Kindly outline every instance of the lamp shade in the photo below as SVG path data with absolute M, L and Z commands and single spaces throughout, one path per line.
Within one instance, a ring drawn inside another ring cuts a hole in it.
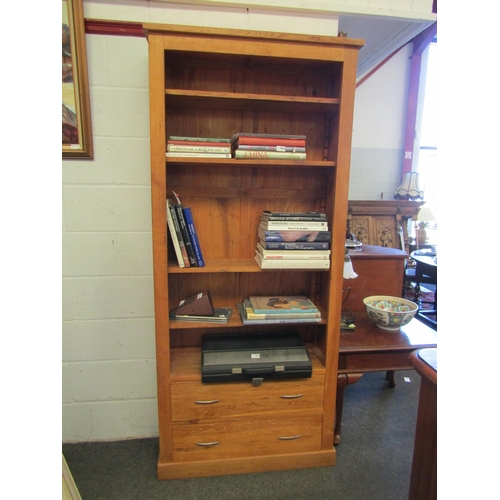
M 434 222 L 436 221 L 436 217 L 433 212 L 429 204 L 425 203 L 419 210 L 417 219 L 420 221 L 429 222 Z
M 424 193 L 419 187 L 419 174 L 416 172 L 405 172 L 401 184 L 395 191 L 394 197 L 397 199 L 406 199 L 411 200 L 422 199 Z

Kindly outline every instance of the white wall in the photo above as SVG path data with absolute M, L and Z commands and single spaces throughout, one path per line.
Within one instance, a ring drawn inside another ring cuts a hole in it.
M 404 157 L 404 145 L 406 129 L 406 117 L 412 47 L 410 42 L 367 80 L 359 85 L 356 91 L 354 117 L 349 195 L 349 200 L 394 200 L 394 190 L 400 185 L 402 168 Z
M 63 316 L 62 335 L 63 357 L 63 442 L 109 440 L 157 435 L 157 424 L 150 202 L 147 41 L 142 38 L 86 35 L 94 150 L 94 160 L 65 160 L 62 165 L 63 253 Z M 402 148 L 402 111 L 399 107 L 404 101 L 406 62 L 403 55 L 359 87 L 356 99 L 353 152 L 352 198 L 378 199 L 377 191 L 394 191 L 397 181 L 396 150 Z M 161 2 L 130 1 L 125 3 L 96 0 L 84 1 L 85 18 L 152 22 L 297 32 L 330 35 L 337 33 L 337 19 L 335 15 L 270 11 L 231 7 L 196 6 Z M 369 185 L 385 178 L 384 184 Z

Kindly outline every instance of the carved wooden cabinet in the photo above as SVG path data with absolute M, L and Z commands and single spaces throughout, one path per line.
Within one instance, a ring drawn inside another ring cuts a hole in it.
M 357 56 L 363 41 L 344 38 L 183 26 L 145 24 L 149 46 L 152 223 L 159 428 L 158 478 L 166 479 L 334 465 L 336 458 L 333 433 L 334 425 L 348 189 Z M 258 331 L 282 331 L 294 327 L 308 346 L 313 365 L 311 380 L 290 379 L 254 387 L 248 382 L 235 385 L 201 384 L 201 343 L 204 333 L 254 333 Z M 254 260 L 260 214 L 265 211 L 325 211 L 332 233 L 330 270 L 262 270 Z M 307 135 L 307 159 L 302 161 L 256 159 L 166 158 L 166 142 L 168 135 L 229 138 L 239 132 Z M 323 311 L 321 322 L 312 324 L 250 326 L 242 323 L 236 307 L 247 296 L 276 294 L 307 295 Z M 185 206 L 191 207 L 205 261 L 205 267 L 179 268 L 174 252 L 169 251 L 165 200 L 175 190 Z M 169 321 L 169 309 L 202 290 L 209 290 L 215 307 L 231 307 L 232 315 L 227 325 Z
M 363 244 L 402 249 L 409 253 L 411 243 L 408 233 L 408 223 L 410 219 L 416 220 L 420 208 L 424 202 L 408 201 L 403 200 L 377 201 L 361 200 L 359 201 L 349 201 L 348 208 L 348 228 Z

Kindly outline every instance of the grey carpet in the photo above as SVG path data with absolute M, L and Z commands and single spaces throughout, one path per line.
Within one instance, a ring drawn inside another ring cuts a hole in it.
M 337 465 L 332 467 L 178 480 L 158 481 L 156 477 L 156 467 L 158 448 L 157 439 L 142 439 L 111 442 L 63 444 L 63 452 L 83 500 L 258 500 L 403 500 L 407 498 L 409 485 L 420 381 L 420 377 L 413 371 L 396 372 L 396 388 L 389 388 L 382 372 L 365 374 L 360 381 L 347 387 L 345 394 L 342 441 L 337 447 Z M 405 382 L 404 377 L 409 377 L 410 382 Z

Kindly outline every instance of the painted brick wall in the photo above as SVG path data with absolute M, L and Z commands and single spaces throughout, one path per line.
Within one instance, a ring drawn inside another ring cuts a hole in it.
M 157 423 L 151 234 L 149 159 L 148 64 L 147 41 L 141 38 L 86 35 L 94 148 L 94 160 L 62 161 L 63 247 L 63 323 L 62 328 L 63 442 L 113 440 L 157 435 Z M 353 152 L 353 170 L 350 194 L 351 199 L 378 199 L 380 190 L 389 192 L 395 188 L 392 176 L 400 166 L 395 164 L 398 150 L 402 148 L 401 113 L 406 64 L 403 54 L 377 76 L 371 78 L 360 87 L 356 99 Z M 89 0 L 84 2 L 84 13 L 86 18 L 213 26 L 335 35 L 338 27 L 336 15 L 256 11 L 239 8 L 185 5 L 160 2 L 128 1 L 121 5 Z M 378 184 L 370 190 L 372 182 L 386 179 L 383 187 Z

